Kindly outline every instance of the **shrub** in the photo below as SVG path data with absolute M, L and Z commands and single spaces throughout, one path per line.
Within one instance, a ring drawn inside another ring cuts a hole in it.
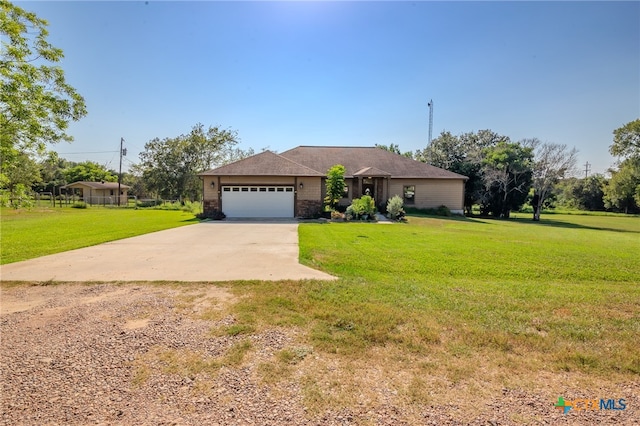
M 387 208 L 388 217 L 393 220 L 399 220 L 403 218 L 405 213 L 403 207 L 403 199 L 399 195 L 395 195 L 390 199 L 388 200 L 386 210 Z
M 341 212 L 334 210 L 335 211 L 331 211 L 331 219 L 334 220 L 340 220 L 344 218 L 344 216 Z
M 214 210 L 213 212 L 205 213 L 199 213 L 194 216 L 199 219 L 205 219 L 222 220 L 226 218 L 226 216 L 222 211 Z
M 72 208 L 81 209 L 86 209 L 87 207 L 87 203 L 82 201 L 77 201 L 71 206 Z
M 348 207 L 347 206 L 346 215 L 347 219 L 362 219 L 365 215 L 370 216 L 375 215 L 376 211 L 375 202 L 373 198 L 367 195 L 360 198 L 356 198 L 352 200 L 352 204 Z

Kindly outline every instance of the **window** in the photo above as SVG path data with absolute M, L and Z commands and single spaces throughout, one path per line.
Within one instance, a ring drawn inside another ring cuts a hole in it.
M 249 192 L 249 188 L 247 187 L 242 187 L 241 190 L 243 192 Z
M 414 184 L 409 186 L 404 186 L 403 188 L 404 202 L 408 204 L 413 204 L 415 201 L 415 188 Z
M 267 190 L 268 189 L 264 187 L 260 187 L 259 190 L 261 192 L 266 192 Z
M 349 196 L 349 188 L 348 184 L 345 184 L 343 193 L 342 197 L 344 198 L 348 198 Z
M 269 190 L 267 191 L 271 192 L 275 192 L 276 189 L 272 187 L 271 187 L 267 189 Z
M 228 187 L 224 187 L 223 190 L 225 192 L 230 192 L 230 188 Z
M 258 190 L 259 189 L 255 187 L 251 187 L 250 191 L 253 192 L 257 192 Z
M 293 192 L 293 188 L 289 187 L 287 187 L 286 190 L 286 192 Z
M 232 190 L 234 192 L 239 192 L 240 190 L 241 189 L 237 187 L 233 187 Z
M 284 192 L 284 188 L 279 187 L 278 189 L 277 187 L 277 192 Z

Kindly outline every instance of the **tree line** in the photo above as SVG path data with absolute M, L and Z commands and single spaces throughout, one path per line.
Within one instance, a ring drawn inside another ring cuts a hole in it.
M 397 144 L 376 145 L 380 148 L 469 177 L 465 185 L 465 212 L 471 215 L 473 206 L 479 206 L 480 214 L 506 218 L 511 212 L 519 210 L 527 203 L 532 206 L 535 220 L 539 220 L 540 211 L 545 207 L 561 207 L 585 210 L 604 210 L 628 213 L 640 213 L 640 118 L 624 125 L 613 132 L 613 142 L 609 149 L 611 154 L 618 157 L 616 165 L 609 170 L 610 178 L 598 174 L 582 178 L 576 177 L 577 150 L 561 144 L 542 142 L 535 138 L 514 142 L 507 136 L 488 130 L 483 130 L 454 135 L 445 130 L 425 148 L 414 152 L 402 152 Z
M 423 150 L 402 153 L 396 144 L 380 147 L 469 177 L 465 185 L 465 210 L 470 214 L 474 205 L 479 205 L 481 213 L 501 217 L 509 217 L 510 212 L 519 209 L 528 201 L 534 208 L 534 219 L 538 220 L 541 207 L 555 203 L 582 209 L 604 209 L 632 213 L 640 211 L 640 118 L 615 130 L 610 152 L 619 159 L 617 165 L 610 170 L 611 178 L 596 175 L 582 179 L 571 177 L 575 166 L 577 150 L 558 144 L 542 143 L 535 138 L 512 142 L 509 137 L 487 130 L 454 135 L 445 131 Z M 48 33 L 46 21 L 8 1 L 1 1 L 0 6 L 0 36 L 3 40 L 0 53 L 0 205 L 11 199 L 27 199 L 30 192 L 55 192 L 60 186 L 77 181 L 116 181 L 118 177 L 115 171 L 90 161 L 76 163 L 60 158 L 54 151 L 46 152 L 47 144 L 74 140 L 66 131 L 70 122 L 79 120 L 87 114 L 84 98 L 66 81 L 63 69 L 56 64 L 63 58 L 63 51 L 47 42 Z M 159 197 L 167 199 L 195 200 L 200 198 L 202 189 L 196 173 L 254 154 L 252 149 L 239 150 L 237 131 L 196 124 L 187 134 L 149 141 L 140 155 L 140 162 L 122 177 L 122 182 L 132 187 L 131 193 L 143 197 Z

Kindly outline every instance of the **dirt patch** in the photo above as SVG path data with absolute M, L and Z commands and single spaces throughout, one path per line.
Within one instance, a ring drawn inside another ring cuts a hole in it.
M 511 377 L 509 370 L 482 372 L 488 383 L 465 379 L 464 373 L 444 374 L 441 366 L 430 364 L 428 354 L 409 355 L 395 352 L 393 348 L 373 348 L 364 359 L 348 359 L 314 350 L 304 328 L 271 326 L 257 330 L 242 328 L 241 309 L 234 315 L 234 304 L 240 299 L 226 288 L 210 284 L 167 285 L 137 284 L 68 284 L 41 286 L 2 287 L 0 333 L 2 337 L 0 353 L 2 424 L 154 424 L 371 425 L 447 424 L 451 425 L 582 424 L 637 424 L 640 401 L 640 383 L 600 383 L 575 373 L 541 373 L 525 382 Z M 553 406 L 559 396 L 570 398 L 626 398 L 627 410 L 573 411 L 565 415 Z M 485 369 L 480 358 L 474 368 Z M 505 375 L 501 380 L 495 378 L 496 373 Z

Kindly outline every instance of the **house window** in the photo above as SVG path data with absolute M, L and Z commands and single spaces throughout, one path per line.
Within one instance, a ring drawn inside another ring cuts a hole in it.
M 343 192 L 342 198 L 348 198 L 349 196 L 349 186 L 346 184 L 345 184 Z
M 410 185 L 408 186 L 404 186 L 403 188 L 404 202 L 407 204 L 414 204 L 415 200 L 415 187 L 414 185 Z
M 112 190 L 110 190 L 110 195 L 113 196 L 114 195 L 114 191 Z

